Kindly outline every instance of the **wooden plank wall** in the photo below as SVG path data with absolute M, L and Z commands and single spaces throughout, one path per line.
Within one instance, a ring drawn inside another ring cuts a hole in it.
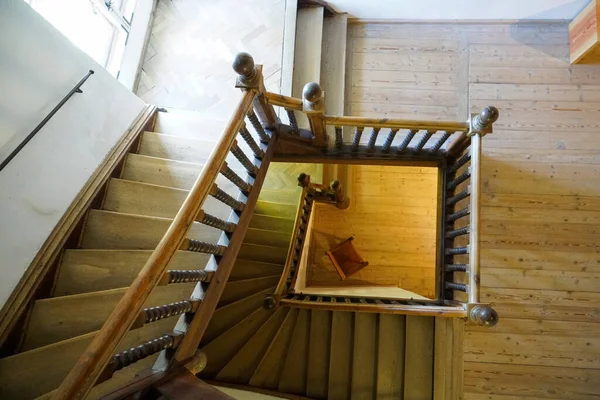
M 376 165 L 353 166 L 353 183 L 349 210 L 341 210 L 329 205 L 320 206 L 315 209 L 314 248 L 307 273 L 307 285 L 312 286 L 330 286 L 369 285 L 399 287 L 429 298 L 435 298 L 435 251 L 438 168 L 396 167 Z M 354 236 L 353 244 L 363 259 L 369 262 L 368 266 L 342 281 L 325 252 L 350 236 Z
M 352 115 L 466 120 L 467 114 L 489 104 L 499 107 L 500 117 L 493 134 L 484 138 L 482 225 L 482 300 L 493 302 L 500 315 L 500 323 L 493 329 L 466 328 L 464 347 L 464 398 L 472 400 L 563 399 L 595 399 L 600 397 L 600 148 L 600 66 L 569 66 L 568 24 L 490 24 L 486 25 L 406 24 L 350 24 L 348 45 L 352 47 L 347 73 L 352 74 L 346 96 L 351 96 Z

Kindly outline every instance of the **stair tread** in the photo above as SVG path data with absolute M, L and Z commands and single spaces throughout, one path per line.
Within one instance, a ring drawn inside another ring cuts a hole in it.
M 348 312 L 333 312 L 332 318 L 331 337 L 331 348 L 329 365 L 328 388 L 328 399 L 333 400 L 345 400 L 350 398 L 350 390 L 352 370 L 353 338 L 354 313 Z
M 306 391 L 308 358 L 310 327 L 310 310 L 300 308 L 289 347 L 281 374 L 278 387 L 278 391 L 300 395 L 304 395 Z
M 406 336 L 404 378 L 404 398 L 419 399 L 430 399 L 433 395 L 433 373 L 434 343 L 434 318 L 422 316 L 406 316 Z
M 291 239 L 291 232 L 284 232 L 262 229 L 252 228 L 248 228 L 246 234 L 244 238 L 244 243 L 252 244 L 265 245 L 269 245 L 275 247 L 281 247 L 287 249 L 289 246 Z
M 217 375 L 217 380 L 220 380 L 247 385 L 251 378 L 253 373 L 258 366 L 264 353 L 268 350 L 269 345 L 272 341 L 290 309 L 282 307 L 275 311 L 263 325 L 259 329 L 225 366 L 221 369 Z
M 31 399 L 45 394 L 57 388 L 81 354 L 82 354 L 97 332 L 90 333 L 0 359 L 0 392 L 3 398 L 18 400 L 23 399 Z M 116 351 L 119 352 L 136 346 L 144 342 L 160 336 L 172 330 L 175 320 L 165 319 L 128 332 Z
M 312 309 L 311 315 L 307 377 L 306 396 L 313 398 L 327 398 L 329 363 L 330 365 L 331 326 L 331 320 L 332 316 L 330 311 Z
M 273 312 L 260 307 L 241 321 L 206 345 L 201 348 L 201 351 L 205 353 L 207 357 L 207 364 L 205 368 L 201 373 L 201 377 L 212 377 L 222 369 L 225 365 L 244 345 L 267 320 Z
M 355 315 L 353 353 L 352 364 L 351 399 L 366 400 L 375 399 L 376 369 L 377 343 L 377 314 L 357 312 Z
M 380 314 L 379 319 L 378 344 L 377 367 L 376 394 L 377 398 L 402 398 L 404 393 L 404 375 L 405 367 L 404 363 L 405 339 L 405 316 L 401 315 L 387 314 Z
M 188 190 L 142 182 L 112 178 L 109 182 L 108 188 L 103 205 L 103 210 L 129 214 L 166 218 L 174 218 L 189 194 Z M 230 216 L 232 211 L 229 206 L 209 195 L 205 201 L 202 208 L 205 212 L 226 221 Z M 236 199 L 240 194 L 238 188 L 228 181 L 218 187 Z
M 29 350 L 98 330 L 123 296 L 127 288 L 120 288 L 88 293 L 79 294 L 36 300 L 34 304 L 26 331 L 23 348 Z M 189 299 L 196 283 L 183 283 L 156 287 L 145 302 L 143 307 L 152 307 Z
M 168 110 L 168 112 L 161 112 L 157 113 L 156 122 L 154 127 L 154 131 L 160 133 L 207 140 L 218 138 L 225 128 L 227 124 L 227 120 L 215 119 L 213 115 L 194 111 L 180 110 Z
M 267 263 L 258 261 L 248 260 L 242 259 L 238 257 L 235 262 L 234 267 L 229 277 L 229 281 L 234 281 L 270 276 L 279 275 L 282 273 L 284 266 L 280 264 Z
M 67 249 L 63 254 L 57 277 L 54 296 L 60 296 L 98 291 L 129 286 L 151 255 L 153 250 L 127 250 L 85 249 Z M 167 268 L 171 270 L 193 270 L 205 268 L 211 256 L 207 254 L 185 251 L 177 251 L 171 260 Z
M 284 364 L 287 352 L 292 336 L 298 313 L 298 308 L 291 308 L 273 340 L 253 374 L 249 382 L 250 386 L 265 388 L 273 390 L 277 389 L 279 381 Z
M 122 178 L 128 180 L 149 183 L 169 187 L 189 190 L 199 175 L 205 164 L 201 164 L 174 160 L 140 154 L 129 153 L 126 157 Z
M 292 232 L 295 223 L 295 219 L 291 219 L 273 216 L 257 214 L 254 214 L 251 219 L 250 226 L 251 227 L 259 229 L 264 229 L 285 232 Z
M 158 243 L 170 226 L 172 219 L 159 217 L 120 213 L 102 210 L 91 210 L 88 214 L 82 237 L 81 247 L 91 249 L 155 249 Z M 217 243 L 222 233 L 220 230 L 194 222 L 188 233 L 188 238 L 211 243 Z
M 261 245 L 244 243 L 241 248 L 239 253 L 238 258 L 242 259 L 259 261 L 264 262 L 279 264 L 283 265 L 286 262 L 288 249 L 283 247 L 278 247 Z
M 216 309 L 202 338 L 201 346 L 209 343 L 217 337 L 232 327 L 254 311 L 262 306 L 265 296 L 270 293 L 274 293 L 275 285 L 251 295 L 238 300 L 229 304 L 220 307 Z
M 244 280 L 234 281 L 227 282 L 227 283 L 220 299 L 217 307 L 221 307 L 230 304 L 254 294 L 258 292 L 276 285 L 279 281 L 280 275 L 272 275 L 274 276 L 269 276 Z

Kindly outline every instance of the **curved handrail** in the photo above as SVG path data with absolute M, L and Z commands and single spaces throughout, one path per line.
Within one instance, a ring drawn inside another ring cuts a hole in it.
M 204 168 L 196 180 L 175 218 L 138 275 L 95 337 L 64 380 L 55 395 L 53 399 L 83 399 L 92 387 L 115 352 L 117 347 L 136 319 L 146 300 L 163 275 L 169 262 L 181 245 L 200 210 L 212 187 L 230 150 L 257 93 L 256 89 L 248 89 L 242 93 L 241 99 L 223 134 L 207 160 Z

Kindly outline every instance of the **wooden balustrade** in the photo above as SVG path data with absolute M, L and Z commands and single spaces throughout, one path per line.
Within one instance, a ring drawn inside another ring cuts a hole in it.
M 482 136 L 492 131 L 492 124 L 498 119 L 498 111 L 492 107 L 485 107 L 481 113 L 472 117 L 470 131 L 458 140 L 457 144 L 449 152 L 455 157 L 446 170 L 445 205 L 445 243 L 444 288 L 451 298 L 453 292 L 459 292 L 467 294 L 462 302 L 467 306 L 469 320 L 474 323 L 487 326 L 494 326 L 498 320 L 498 315 L 489 305 L 480 303 L 480 263 L 479 242 L 481 175 Z M 466 273 L 467 279 L 462 281 L 456 281 L 456 273 Z M 457 257 L 469 263 L 456 263 Z
M 223 133 L 168 229 L 131 285 L 95 337 L 55 393 L 53 399 L 84 399 L 97 381 L 109 378 L 115 371 L 165 349 L 176 349 L 174 359 L 183 364 L 196 354 L 196 350 L 230 273 L 246 231 L 276 143 L 266 131 L 275 129 L 277 122 L 273 108 L 267 102 L 261 72 L 263 67 L 254 65 L 252 58 L 244 53 L 237 56 L 233 67 L 238 73 L 237 86 L 242 88 L 241 98 Z M 195 312 L 193 319 L 180 319 L 177 326 L 177 333 L 170 333 L 132 349 L 113 356 L 116 348 L 130 329 L 161 319 Z M 208 288 L 201 300 L 196 298 L 152 308 L 141 309 L 154 287 L 160 284 L 176 284 L 181 282 L 198 282 L 208 283 Z M 200 270 L 167 270 L 167 266 L 177 250 L 197 251 L 218 256 L 216 272 Z M 203 242 L 187 237 L 188 232 L 194 221 L 222 230 L 229 238 L 228 243 L 219 244 Z M 201 208 L 209 195 L 229 206 L 239 217 L 237 224 L 208 214 Z M 215 181 L 219 173 L 234 183 L 247 197 L 247 202 L 238 200 L 218 188 Z M 255 179 L 252 186 L 230 169 L 225 161 L 229 153 L 233 154 Z M 254 162 L 237 146 L 236 138 L 238 134 L 247 142 L 253 153 Z M 264 147 L 255 142 L 243 121 L 247 117 Z

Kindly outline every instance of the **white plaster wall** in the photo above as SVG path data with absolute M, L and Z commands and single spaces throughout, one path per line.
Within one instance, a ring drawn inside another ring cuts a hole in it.
M 83 86 L 84 94 L 75 94 L 48 123 L 0 173 L 0 305 L 3 305 L 42 245 L 77 194 L 113 146 L 144 107 L 144 103 L 56 30 L 22 0 L 0 0 L 0 159 L 4 159 L 13 149 L 84 75 L 90 68 L 96 72 Z
M 571 19 L 588 4 L 590 0 L 503 0 L 493 1 L 471 0 L 327 0 L 339 12 L 347 12 L 351 18 L 370 19 L 403 20 L 447 20 L 451 19 L 462 20 L 480 20 L 484 19 L 495 20 L 546 19 Z

